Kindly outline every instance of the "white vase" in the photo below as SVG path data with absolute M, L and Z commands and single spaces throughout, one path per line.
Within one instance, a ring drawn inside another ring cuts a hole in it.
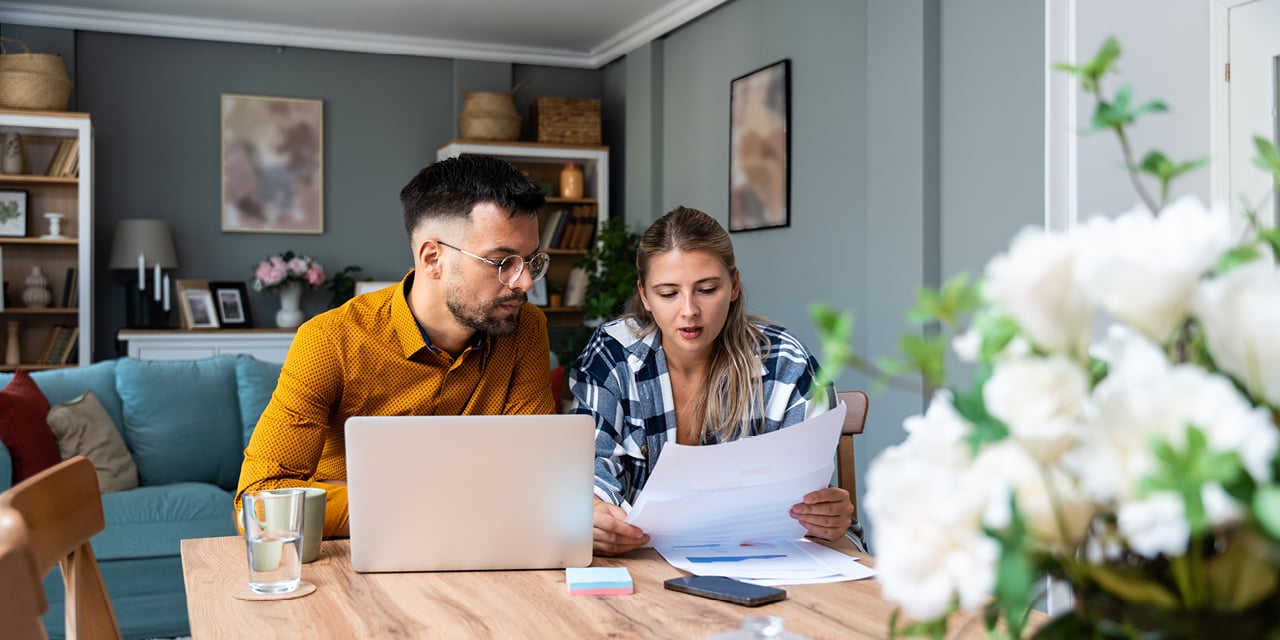
M 300 282 L 289 282 L 279 289 L 281 308 L 276 314 L 275 319 L 277 326 L 281 328 L 295 328 L 303 322 L 304 316 L 300 308 L 302 287 Z
M 3 157 L 0 161 L 1 165 L 5 174 L 19 174 L 23 173 L 23 154 L 21 138 L 17 133 L 13 132 L 5 133 L 3 152 Z
M 25 280 L 26 288 L 23 293 L 22 300 L 27 307 L 36 308 L 48 307 L 52 299 L 52 294 L 47 287 L 48 282 L 39 265 L 34 265 L 30 273 Z

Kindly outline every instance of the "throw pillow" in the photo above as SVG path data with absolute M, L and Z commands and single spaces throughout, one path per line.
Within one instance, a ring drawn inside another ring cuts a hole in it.
M 57 444 L 46 420 L 50 405 L 44 394 L 25 370 L 19 369 L 0 393 L 0 440 L 7 448 L 13 461 L 13 482 L 17 483 L 61 461 Z
M 84 455 L 93 463 L 97 473 L 101 494 L 131 489 L 139 486 L 137 467 L 128 450 L 122 436 L 104 407 L 92 391 L 88 390 L 70 401 L 54 406 L 48 413 L 47 421 L 55 437 L 62 458 L 67 459 L 76 455 Z

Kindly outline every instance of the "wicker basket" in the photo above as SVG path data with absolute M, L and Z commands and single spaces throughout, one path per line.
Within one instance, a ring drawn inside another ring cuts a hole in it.
M 531 108 L 531 114 L 536 132 L 537 142 L 588 145 L 597 145 L 601 143 L 600 99 L 576 99 L 543 97 L 535 100 Z
M 29 110 L 63 111 L 67 108 L 72 85 L 67 75 L 65 65 L 61 56 L 57 54 L 31 54 L 23 42 L 12 38 L 0 37 L 0 107 Z M 14 42 L 23 47 L 24 53 L 9 53 L 4 47 L 4 42 Z
M 467 92 L 463 108 L 459 116 L 459 133 L 462 139 L 476 140 L 513 141 L 519 139 L 522 120 L 515 108 L 512 93 L 480 92 Z

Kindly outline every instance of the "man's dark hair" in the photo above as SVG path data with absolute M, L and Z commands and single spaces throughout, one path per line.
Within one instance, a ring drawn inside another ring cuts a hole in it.
M 406 232 L 411 237 L 421 222 L 427 219 L 467 219 L 476 203 L 489 202 L 509 212 L 511 217 L 518 215 L 535 215 L 545 203 L 545 196 L 540 186 L 529 177 L 504 160 L 484 155 L 465 155 L 435 162 L 420 171 L 400 192 Z

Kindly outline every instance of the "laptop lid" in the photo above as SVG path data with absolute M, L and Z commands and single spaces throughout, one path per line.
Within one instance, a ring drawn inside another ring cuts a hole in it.
M 372 416 L 348 418 L 345 427 L 351 560 L 357 572 L 537 569 L 589 566 L 592 560 L 592 523 L 594 468 L 594 421 L 586 415 L 524 415 L 516 416 Z

